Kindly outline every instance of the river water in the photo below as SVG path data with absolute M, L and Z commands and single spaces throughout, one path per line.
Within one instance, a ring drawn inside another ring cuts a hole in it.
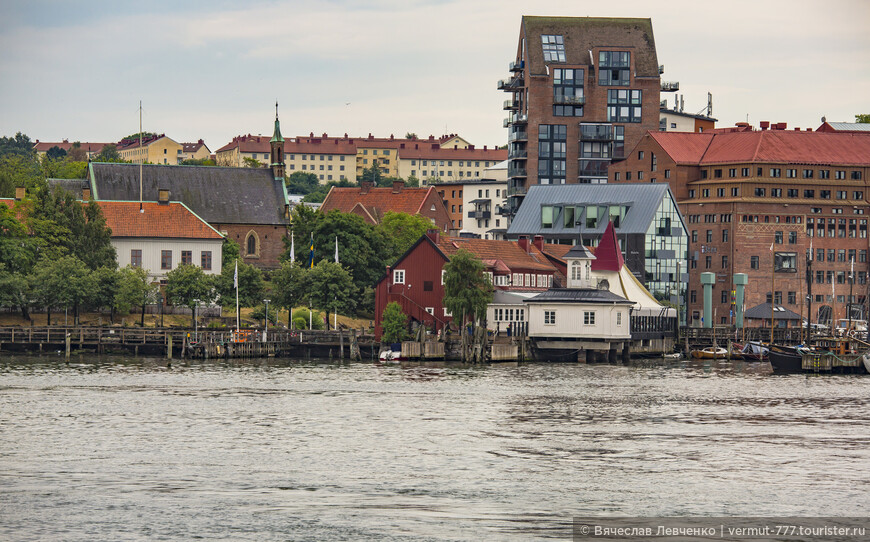
M 66 364 L 59 357 L 0 356 L 0 540 L 188 540 L 194 538 L 240 540 L 406 540 L 570 538 L 571 516 L 611 515 L 674 516 L 865 516 L 870 483 L 870 378 L 863 376 L 773 376 L 767 364 L 711 362 L 634 363 L 630 366 L 517 364 L 479 367 L 436 364 L 409 367 L 277 360 L 177 362 L 170 368 L 157 358 L 79 357 Z

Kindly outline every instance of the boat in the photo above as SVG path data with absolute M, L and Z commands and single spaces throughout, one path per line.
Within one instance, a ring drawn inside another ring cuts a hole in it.
M 398 363 L 402 361 L 406 361 L 408 358 L 403 357 L 400 350 L 396 351 L 390 349 L 386 349 L 381 351 L 378 358 L 381 363 Z
M 870 372 L 870 344 L 852 337 L 829 337 L 815 338 L 811 346 L 798 346 L 792 347 L 773 345 L 770 350 L 769 357 L 775 374 L 791 374 L 805 372 L 825 372 L 858 373 Z
M 691 353 L 692 357 L 696 359 L 722 359 L 727 358 L 728 352 L 725 348 L 717 347 L 709 347 L 698 350 L 692 350 Z
M 732 343 L 732 357 L 746 361 L 767 361 L 768 352 L 769 350 L 767 346 L 759 342 L 748 342 L 742 345 L 738 343 Z

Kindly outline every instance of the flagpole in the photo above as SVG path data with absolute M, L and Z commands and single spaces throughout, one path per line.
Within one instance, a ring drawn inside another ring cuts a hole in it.
M 772 257 L 772 261 L 771 302 L 771 319 L 770 342 L 771 347 L 774 343 L 774 319 L 775 297 L 775 272 L 776 268 L 775 263 L 775 254 L 773 251 L 774 243 L 771 243 L 770 249 Z
M 240 323 L 239 302 L 238 279 L 238 260 L 236 260 L 235 264 L 234 281 L 234 285 L 236 289 L 236 307 L 237 331 L 241 330 L 240 329 Z
M 295 261 L 295 243 L 294 234 L 295 233 L 291 232 L 291 244 L 290 253 L 291 251 L 290 258 L 291 264 L 296 262 Z

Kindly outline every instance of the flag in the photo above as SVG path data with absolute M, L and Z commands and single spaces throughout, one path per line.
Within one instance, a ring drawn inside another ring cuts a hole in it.
M 309 256 L 308 265 L 309 268 L 313 268 L 314 262 L 313 263 L 314 257 L 314 248 L 313 233 L 311 234 L 310 247 L 310 252 Z
M 338 243 L 338 240 L 336 235 L 335 240 L 335 263 L 339 263 Z
M 293 232 L 291 232 L 291 239 L 290 258 L 291 264 L 295 262 L 295 242 Z
M 233 282 L 234 288 L 238 288 L 238 260 L 236 260 L 235 264 L 234 277 Z

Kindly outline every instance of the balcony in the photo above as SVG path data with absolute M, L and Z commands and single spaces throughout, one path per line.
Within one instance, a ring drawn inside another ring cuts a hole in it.
M 665 69 L 665 66 L 663 65 L 659 65 L 659 73 L 660 75 L 664 73 Z
M 580 159 L 578 162 L 578 178 L 582 179 L 593 178 L 606 178 L 610 160 L 600 160 Z
M 487 210 L 488 211 L 468 211 L 468 219 L 489 219 L 491 216 L 491 212 Z
M 527 193 L 527 188 L 523 185 L 509 187 L 507 192 L 509 197 L 524 197 Z
M 529 152 L 525 149 L 509 149 L 508 159 L 526 159 Z
M 495 214 L 501 216 L 510 216 L 511 212 L 510 208 L 506 205 L 497 205 L 495 209 Z
M 674 92 L 679 90 L 680 86 L 679 82 L 673 82 L 661 81 L 661 92 Z
M 521 74 L 519 74 L 509 79 L 500 80 L 497 86 L 499 90 L 510 91 L 514 91 L 520 89 L 523 85 L 523 78 Z
M 527 177 L 527 171 L 525 168 L 515 167 L 508 167 L 508 178 L 518 178 L 522 177 L 523 178 Z
M 584 105 L 586 101 L 585 96 L 566 96 L 563 95 L 559 96 L 554 96 L 553 103 L 557 105 Z
M 509 71 L 514 72 L 518 72 L 523 70 L 524 68 L 524 61 L 513 61 L 509 63 Z
M 613 125 L 605 124 L 580 124 L 580 141 L 598 141 L 605 142 L 614 140 Z
M 505 100 L 503 104 L 503 109 L 506 110 L 517 110 L 519 107 L 519 102 L 516 101 L 512 99 L 508 99 L 510 100 Z
M 509 142 L 522 141 L 528 141 L 528 135 L 525 130 L 517 130 L 509 132 Z

